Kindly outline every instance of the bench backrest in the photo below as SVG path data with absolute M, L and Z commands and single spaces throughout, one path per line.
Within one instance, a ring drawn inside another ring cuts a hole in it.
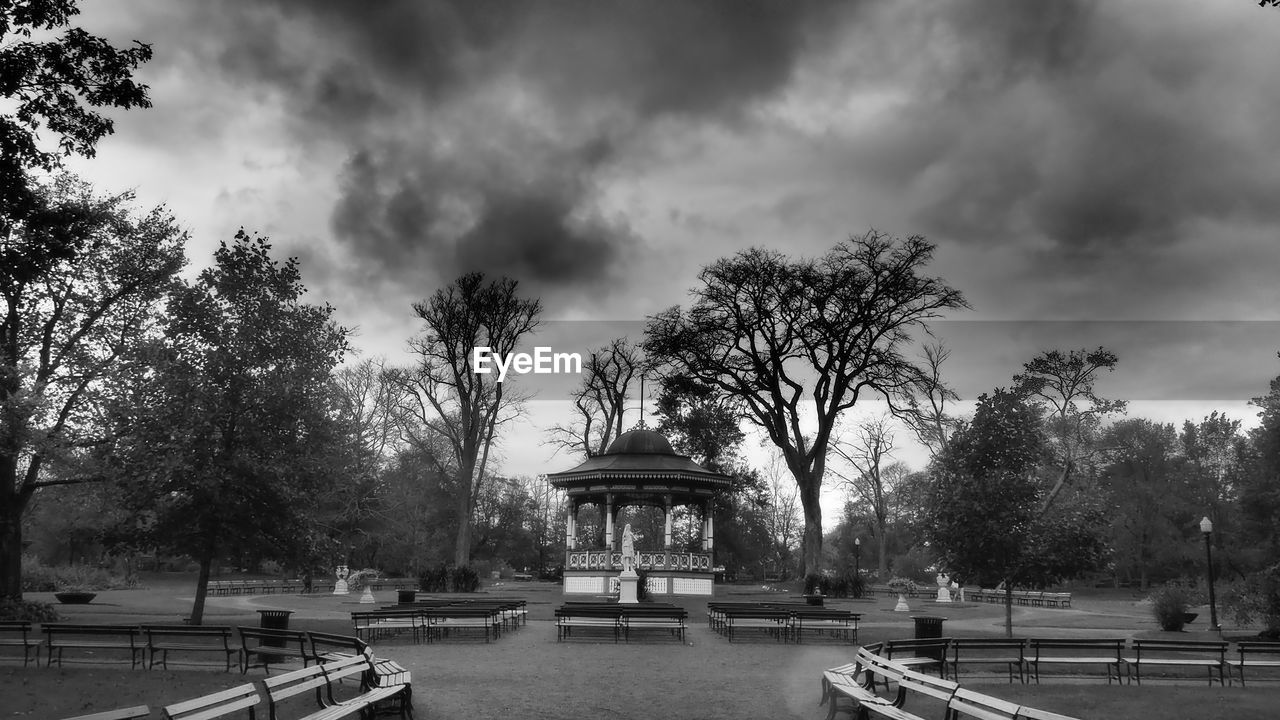
M 948 707 L 952 720 L 956 720 L 960 717 L 976 718 L 978 720 L 1012 720 L 1016 717 L 1020 707 L 1015 703 L 963 688 L 958 688 L 949 703 Z
M 144 720 L 149 717 L 150 713 L 149 707 L 145 705 L 131 707 L 93 713 L 64 719 L 65 720 Z
M 174 636 L 172 637 L 231 639 L 233 633 L 231 626 L 205 626 L 183 625 L 142 625 L 141 630 L 150 637 Z
M 932 697 L 948 703 L 959 688 L 958 683 L 911 670 L 906 670 L 898 681 L 900 689 Z
M 324 665 L 313 665 L 274 676 L 268 676 L 262 680 L 263 688 L 267 695 L 270 720 L 276 720 L 278 707 L 283 701 L 303 693 L 311 693 L 319 702 L 323 697 L 323 693 L 329 682 L 324 669 Z
M 925 639 L 912 639 L 890 640 L 885 644 L 884 654 L 891 658 L 895 656 L 909 656 L 939 658 L 943 658 L 950 644 L 950 638 L 929 638 Z
M 311 657 L 317 660 L 328 653 L 335 651 L 342 651 L 355 655 L 361 654 L 368 648 L 368 644 L 362 640 L 353 636 L 342 635 L 315 631 L 306 631 L 306 637 L 311 649 Z
M 1104 652 L 1112 654 L 1119 658 L 1125 643 L 1124 638 L 1100 639 L 1093 639 L 1033 638 L 1028 641 L 1030 649 L 1034 650 L 1038 658 L 1042 650 L 1063 651 L 1074 651 L 1082 653 L 1091 653 Z
M 1229 643 L 1224 641 L 1189 641 L 1158 639 L 1135 639 L 1132 646 L 1140 658 L 1142 651 L 1207 653 L 1213 653 L 1224 657 Z
M 1237 644 L 1237 651 L 1242 659 L 1248 654 L 1280 654 L 1280 642 L 1256 641 L 1239 641 Z
M 224 717 L 245 709 L 254 707 L 261 699 L 253 683 L 247 683 L 227 690 L 170 705 L 163 708 L 162 717 L 166 720 L 211 720 Z

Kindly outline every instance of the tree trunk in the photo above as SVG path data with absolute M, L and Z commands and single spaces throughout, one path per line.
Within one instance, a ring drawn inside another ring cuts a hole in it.
M 12 497 L 13 503 L 4 505 L 0 510 L 0 599 L 22 600 L 22 575 L 21 568 L 22 546 L 21 520 L 22 514 L 21 506 L 16 502 L 18 498 Z
M 1005 627 L 1006 637 L 1013 638 L 1012 612 L 1013 600 L 1012 596 L 1013 588 L 1013 583 L 1006 579 L 1005 584 Z
M 820 503 L 820 483 L 811 481 L 805 482 L 808 478 L 797 478 L 805 521 L 803 541 L 803 564 L 801 570 L 802 576 L 820 572 L 822 568 L 822 547 L 823 543 L 822 514 Z
M 882 583 L 887 579 L 888 575 L 887 552 L 887 537 L 883 530 L 877 536 L 878 553 L 877 564 L 878 578 Z
M 455 565 L 459 567 L 468 566 L 470 562 L 471 540 L 471 519 L 470 492 L 460 486 L 458 502 L 458 528 L 455 545 Z
M 192 610 L 189 621 L 190 625 L 201 625 L 213 559 L 212 553 L 208 552 L 200 560 L 200 567 Z

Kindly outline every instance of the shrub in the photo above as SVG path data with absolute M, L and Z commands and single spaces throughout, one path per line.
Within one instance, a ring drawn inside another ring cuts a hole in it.
M 481 582 L 478 572 L 473 568 L 469 566 L 460 566 L 454 568 L 449 571 L 449 583 L 452 591 L 460 593 L 470 593 L 478 591 Z
M 862 577 L 853 572 L 847 571 L 834 576 L 829 579 L 829 594 L 839 598 L 862 598 L 865 593 L 865 582 Z
M 425 592 L 433 593 L 446 592 L 448 591 L 450 577 L 448 568 L 442 563 L 435 568 L 421 571 L 419 575 L 419 590 Z
M 122 588 L 128 585 L 124 578 L 105 569 L 85 565 L 51 566 L 44 565 L 36 556 L 27 554 L 22 556 L 23 592 L 80 591 L 93 591 Z
M 1224 611 L 1231 613 L 1236 623 L 1249 624 L 1260 621 L 1265 625 L 1262 637 L 1280 640 L 1280 563 L 1247 576 L 1242 580 L 1231 583 L 1224 588 L 1222 598 Z
M 648 588 L 648 571 L 640 569 L 635 569 L 638 577 L 637 586 L 637 600 L 641 602 L 649 601 L 651 598 Z
M 815 594 L 826 595 L 830 594 L 832 581 L 830 576 L 818 573 L 811 573 L 805 576 L 804 585 L 804 594 L 810 595 Z
M 0 621 L 26 621 L 38 623 L 57 622 L 60 618 L 58 613 L 52 604 L 44 602 L 6 599 L 0 598 Z
M 1192 605 L 1199 604 L 1199 594 L 1188 582 L 1175 580 L 1166 583 L 1149 594 L 1148 598 L 1151 602 L 1153 616 L 1162 629 L 1168 631 L 1181 631 L 1186 621 L 1185 616 Z
M 896 593 L 904 595 L 915 595 L 917 591 L 917 587 L 914 581 L 907 578 L 900 577 L 896 577 L 889 580 L 886 585 Z

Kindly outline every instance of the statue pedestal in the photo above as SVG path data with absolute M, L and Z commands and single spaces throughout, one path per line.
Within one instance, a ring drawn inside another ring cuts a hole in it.
M 370 586 L 366 586 L 360 599 L 359 602 L 363 604 L 372 604 L 376 602 Z
M 952 602 L 952 598 L 949 589 L 945 587 L 939 587 L 937 594 L 936 601 L 940 603 L 948 603 Z
M 347 595 L 349 592 L 348 586 L 345 580 L 340 579 L 336 581 L 333 593 L 335 595 Z
M 639 576 L 634 570 L 624 570 L 619 576 L 620 585 L 619 604 L 634 604 L 638 603 L 638 593 L 637 589 Z

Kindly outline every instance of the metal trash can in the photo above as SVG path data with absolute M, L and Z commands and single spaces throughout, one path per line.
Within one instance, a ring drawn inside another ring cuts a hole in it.
M 260 627 L 266 629 L 287 630 L 289 625 L 289 617 L 294 611 L 282 610 L 258 610 L 261 616 L 260 621 Z M 264 639 L 263 645 L 275 647 L 284 647 L 284 643 L 282 639 Z
M 398 604 L 413 604 L 416 600 L 416 592 L 418 591 L 401 589 L 397 591 L 398 597 Z
M 911 616 L 915 623 L 915 632 L 914 637 L 917 639 L 934 639 L 943 637 L 943 622 L 948 618 L 935 616 L 925 616 Z

